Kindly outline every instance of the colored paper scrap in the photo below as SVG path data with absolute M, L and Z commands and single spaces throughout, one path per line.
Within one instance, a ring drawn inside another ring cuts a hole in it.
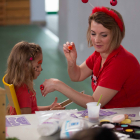
M 25 117 L 26 116 L 22 116 L 18 117 L 6 117 L 6 127 L 20 126 L 27 125 L 31 125 Z
M 101 111 L 100 109 L 99 116 L 108 116 L 113 115 L 118 113 L 116 112 L 108 111 L 102 110 Z M 81 111 L 77 112 L 77 114 L 81 114 L 80 117 L 83 117 L 88 116 L 88 110 L 83 110 L 85 111 Z

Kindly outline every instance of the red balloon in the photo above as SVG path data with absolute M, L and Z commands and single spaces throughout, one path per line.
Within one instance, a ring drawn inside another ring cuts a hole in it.
M 87 3 L 89 1 L 87 0 L 82 0 L 83 3 Z
M 110 4 L 113 6 L 116 6 L 117 4 L 117 0 L 110 0 Z

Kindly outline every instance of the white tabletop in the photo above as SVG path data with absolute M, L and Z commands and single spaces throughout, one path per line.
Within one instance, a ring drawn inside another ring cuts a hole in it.
M 21 140 L 56 140 L 60 138 L 60 134 L 59 132 L 51 136 L 44 137 L 40 136 L 38 132 L 37 133 L 38 120 L 36 114 L 30 114 L 28 115 L 18 115 L 18 117 L 21 116 L 25 116 L 25 117 L 29 122 L 32 125 L 19 126 L 7 127 L 7 133 L 9 136 L 10 137 L 16 137 L 20 139 Z M 109 109 L 110 111 L 117 112 L 119 114 L 136 114 L 136 116 L 134 117 L 128 117 L 134 120 L 140 120 L 139 111 L 140 113 L 140 107 L 133 107 L 135 108 L 130 108 L 114 109 Z M 114 115 L 101 117 L 98 119 L 102 120 L 100 119 L 106 119 L 111 121 L 112 117 L 116 115 L 115 113 Z M 132 122 L 131 125 L 140 125 L 140 122 Z M 5 117 L 9 118 L 7 117 L 13 117 L 11 116 L 15 117 L 15 115 L 8 115 Z M 130 138 L 126 139 L 129 140 L 133 140 Z

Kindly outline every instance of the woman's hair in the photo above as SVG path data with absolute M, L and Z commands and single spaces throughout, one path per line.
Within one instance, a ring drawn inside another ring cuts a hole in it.
M 90 38 L 91 38 L 91 22 L 94 21 L 98 23 L 103 25 L 103 26 L 111 31 L 112 38 L 111 39 L 110 45 L 112 50 L 118 48 L 120 46 L 121 42 L 125 35 L 125 27 L 123 19 L 120 13 L 113 9 L 109 9 L 111 10 L 115 12 L 121 20 L 123 24 L 123 29 L 122 33 L 117 23 L 114 18 L 103 12 L 97 12 L 89 16 L 88 23 L 89 21 L 89 26 L 87 32 L 87 39 L 89 47 L 93 46 L 92 42 Z M 106 7 L 108 9 L 110 8 Z
M 80 131 L 75 134 L 70 140 L 119 140 L 119 139 L 115 133 L 110 129 L 103 127 L 94 127 L 96 128 L 91 128 Z
M 33 91 L 33 87 L 34 71 L 33 67 L 31 62 L 36 59 L 36 56 L 41 53 L 42 53 L 42 50 L 40 46 L 36 44 L 32 43 L 30 43 L 22 41 L 22 42 L 17 43 L 13 48 L 8 58 L 7 64 L 8 66 L 7 65 L 6 75 L 7 73 L 5 80 L 8 84 L 13 84 L 13 85 L 18 87 L 22 85 L 22 84 L 26 84 L 29 88 L 32 92 Z

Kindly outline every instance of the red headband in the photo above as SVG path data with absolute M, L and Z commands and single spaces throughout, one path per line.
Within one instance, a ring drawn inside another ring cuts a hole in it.
M 96 7 L 92 9 L 92 14 L 96 13 L 97 12 L 103 12 L 112 17 L 113 19 L 114 17 L 114 19 L 118 25 L 122 33 L 123 29 L 123 24 L 120 18 L 119 17 L 114 11 L 110 10 L 109 10 L 105 7 Z

